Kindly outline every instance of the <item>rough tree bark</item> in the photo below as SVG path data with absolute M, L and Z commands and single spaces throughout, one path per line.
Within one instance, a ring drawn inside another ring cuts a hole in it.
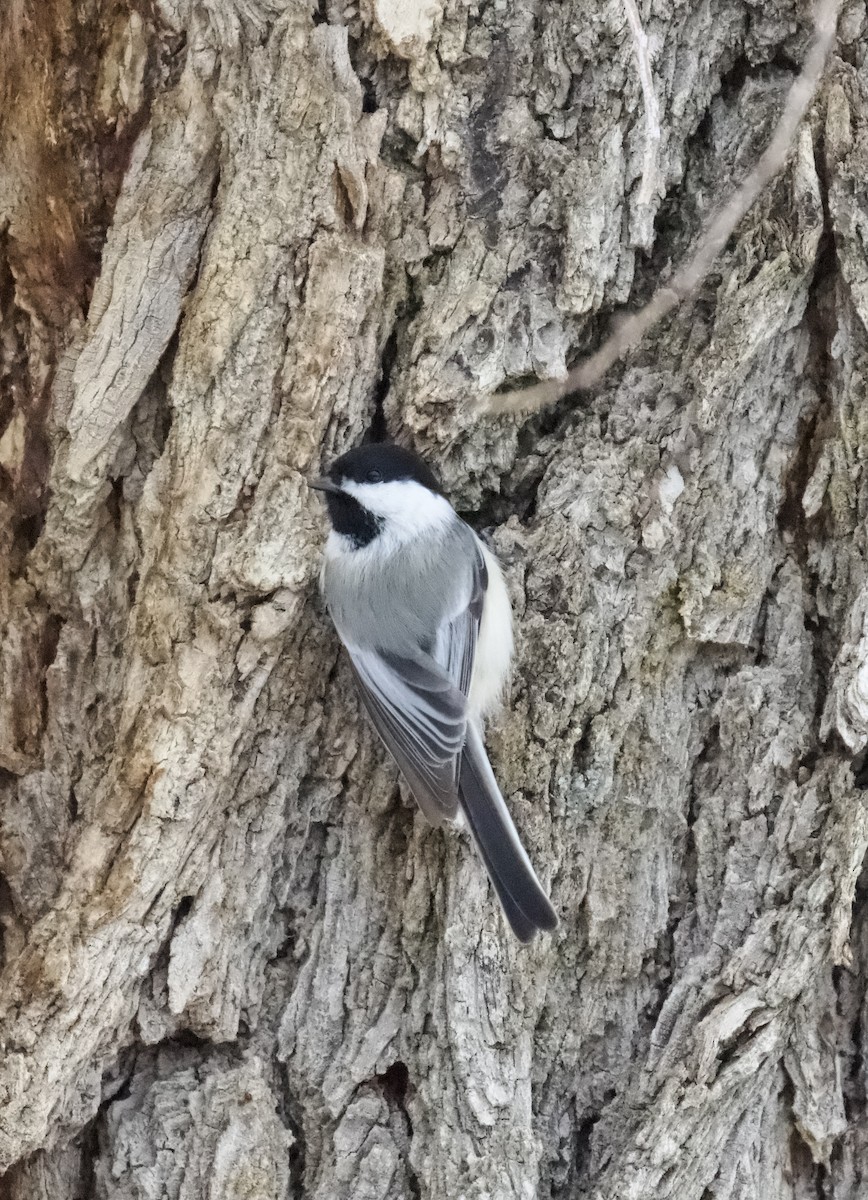
M 593 393 L 530 420 L 479 416 L 467 401 L 494 387 L 555 376 L 598 341 L 615 313 L 648 297 L 764 146 L 808 40 L 810 8 L 783 0 L 640 3 L 661 124 L 653 187 L 641 186 L 648 134 L 628 15 L 620 0 L 419 0 L 310 5 L 263 0 L 19 0 L 5 14 L 0 106 L 0 622 L 0 847 L 3 959 L 0 980 L 0 1189 L 9 1200 L 506 1198 L 857 1200 L 868 1191 L 866 1073 L 861 1051 L 868 979 L 868 889 L 858 883 L 868 832 L 860 754 L 868 739 L 868 425 L 864 416 L 868 357 L 868 84 L 864 0 L 843 7 L 836 55 L 786 171 L 749 215 L 703 290 Z M 314 591 L 323 517 L 301 477 L 364 436 L 379 412 L 395 434 L 436 458 L 460 510 L 491 537 L 508 573 L 520 632 L 510 710 L 489 740 L 506 796 L 564 921 L 558 934 L 523 950 L 509 938 L 468 841 L 425 826 L 360 715 L 346 665 Z

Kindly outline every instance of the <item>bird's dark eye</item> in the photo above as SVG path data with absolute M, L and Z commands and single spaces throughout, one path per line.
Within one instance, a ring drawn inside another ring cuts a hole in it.
M 367 474 L 366 478 L 369 483 L 377 483 L 382 481 L 382 475 L 380 471 L 376 469 L 371 469 Z

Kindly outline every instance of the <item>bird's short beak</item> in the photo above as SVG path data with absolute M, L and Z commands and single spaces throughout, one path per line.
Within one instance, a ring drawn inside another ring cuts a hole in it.
M 341 489 L 330 479 L 325 476 L 307 479 L 308 486 L 312 489 L 325 492 L 340 493 Z

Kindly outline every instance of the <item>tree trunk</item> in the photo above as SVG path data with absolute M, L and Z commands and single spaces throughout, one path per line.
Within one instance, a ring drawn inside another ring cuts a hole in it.
M 0 622 L 0 911 L 4 928 L 0 996 L 0 1192 L 11 1200 L 350 1200 L 592 1198 L 596 1200 L 859 1200 L 868 1191 L 868 1115 L 862 1043 L 868 979 L 868 888 L 858 883 L 868 832 L 861 753 L 868 740 L 868 423 L 868 77 L 864 2 L 847 3 L 824 85 L 784 172 L 750 213 L 699 294 L 596 389 L 529 420 L 479 415 L 472 402 L 490 390 L 558 375 L 670 272 L 765 145 L 810 35 L 808 4 L 641 4 L 662 135 L 655 141 L 623 3 L 366 0 L 360 6 L 251 0 L 21 0 L 7 12 L 0 96 Z M 563 924 L 525 949 L 510 938 L 468 838 L 426 826 L 359 709 L 347 664 L 315 589 L 325 518 L 302 479 L 383 421 L 436 464 L 457 507 L 500 553 L 516 608 L 518 647 L 509 707 L 488 741 L 502 787 Z

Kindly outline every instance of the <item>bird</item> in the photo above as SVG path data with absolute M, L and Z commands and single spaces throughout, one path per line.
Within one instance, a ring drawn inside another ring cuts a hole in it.
M 324 494 L 331 526 L 323 553 L 320 586 L 330 617 L 348 654 L 360 697 L 381 739 L 396 762 L 424 816 L 435 826 L 466 822 L 510 928 L 522 944 L 558 927 L 558 916 L 527 855 L 497 783 L 484 744 L 484 720 L 501 706 L 513 650 L 512 611 L 502 571 L 494 555 L 449 503 L 434 472 L 417 453 L 392 442 L 362 444 L 337 458 L 322 477 L 308 480 L 309 485 Z

